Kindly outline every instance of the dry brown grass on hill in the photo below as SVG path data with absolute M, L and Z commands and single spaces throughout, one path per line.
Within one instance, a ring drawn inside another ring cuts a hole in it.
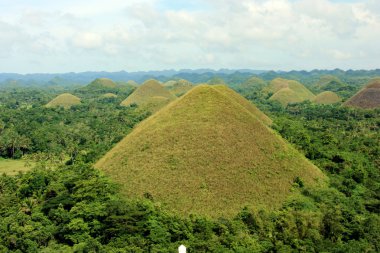
M 112 93 L 108 93 L 104 94 L 100 97 L 105 98 L 115 98 L 118 96 L 116 94 Z
M 141 123 L 98 162 L 95 166 L 103 170 L 121 184 L 123 194 L 130 197 L 142 198 L 147 192 L 156 200 L 182 215 L 194 213 L 217 217 L 221 216 L 232 217 L 245 206 L 256 208 L 263 206 L 269 208 L 277 208 L 291 193 L 293 180 L 298 176 L 308 185 L 315 185 L 318 180 L 325 177 L 320 170 L 311 163 L 254 115 L 257 109 L 250 109 L 247 103 L 243 103 L 229 92 L 226 87 L 217 87 L 201 85 L 194 88 L 179 99 L 171 103 Z
M 121 105 L 126 106 L 130 105 L 135 104 L 150 111 L 156 111 L 158 110 L 171 101 L 175 100 L 177 98 L 164 88 L 158 81 L 154 80 L 148 80 L 140 86 L 129 96 L 125 100 L 121 102 Z
M 249 101 L 231 89 L 224 85 L 218 85 L 213 87 L 223 94 L 238 103 L 254 115 L 264 123 L 268 126 L 272 124 L 272 120 L 266 115 L 262 112 L 254 105 Z
M 80 98 L 68 93 L 65 93 L 58 96 L 52 100 L 47 104 L 46 103 L 46 107 L 63 107 L 66 109 L 70 108 L 71 106 L 80 104 L 81 102 Z
M 312 101 L 313 102 L 319 104 L 332 104 L 336 103 L 341 102 L 341 98 L 335 93 L 330 91 L 324 91 L 316 96 Z
M 356 94 L 345 103 L 343 104 L 346 106 L 355 107 L 365 109 L 369 109 L 380 108 L 380 78 L 376 78 L 372 80 L 371 80 L 366 87 L 365 87 Z

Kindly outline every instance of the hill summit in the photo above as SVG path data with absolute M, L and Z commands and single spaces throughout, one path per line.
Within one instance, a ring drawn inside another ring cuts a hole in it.
M 89 84 L 86 86 L 89 88 L 116 88 L 117 86 L 117 85 L 113 80 L 106 78 L 97 78 Z
M 47 105 L 46 103 L 46 107 L 63 107 L 66 109 L 67 109 L 74 105 L 80 104 L 81 102 L 80 98 L 77 97 L 69 93 L 63 93 L 58 96 L 50 101 Z
M 376 78 L 372 80 L 361 90 L 346 102 L 344 105 L 354 107 L 365 109 L 369 109 L 380 108 L 380 78 Z
M 295 178 L 300 177 L 305 184 L 313 185 L 323 176 L 322 172 L 262 122 L 258 113 L 263 114 L 258 109 L 232 90 L 224 86 L 199 85 L 177 100 L 171 103 L 141 123 L 101 159 L 95 166 L 103 170 L 121 184 L 123 194 L 133 198 L 151 197 L 184 216 L 193 213 L 208 215 L 215 217 L 236 215 L 244 206 L 255 207 L 264 206 L 270 208 L 278 208 L 290 193 Z
M 151 111 L 156 111 L 175 99 L 176 97 L 164 88 L 158 81 L 152 79 L 145 82 L 140 86 L 129 96 L 125 100 L 120 103 L 124 106 L 129 106 L 135 104 Z
M 282 105 L 286 106 L 288 103 L 292 103 L 301 102 L 306 100 L 310 100 L 314 99 L 315 95 L 303 85 L 297 81 L 280 78 L 276 78 L 270 82 L 269 86 L 264 89 L 265 92 L 274 94 L 270 98 L 270 100 L 274 100 L 279 101 Z

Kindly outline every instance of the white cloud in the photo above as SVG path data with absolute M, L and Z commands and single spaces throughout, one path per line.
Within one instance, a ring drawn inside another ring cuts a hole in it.
M 329 0 L 221 0 L 194 1 L 192 9 L 178 1 L 172 9 L 170 1 L 152 0 L 113 1 L 97 0 L 93 1 L 75 0 L 46 2 L 41 0 L 32 5 L 25 0 L 19 0 L 12 8 L 0 9 L 0 66 L 5 66 L 0 72 L 7 71 L 29 72 L 31 69 L 44 72 L 49 71 L 118 70 L 122 69 L 131 70 L 210 67 L 215 68 L 279 68 L 284 69 L 305 68 L 309 69 L 337 67 L 358 68 L 378 68 L 380 61 L 372 60 L 376 56 L 379 60 L 380 48 L 378 42 L 380 35 L 380 2 L 376 0 L 368 0 L 355 3 L 333 2 Z M 38 65 L 29 63 L 42 55 L 45 59 Z M 72 64 L 74 58 L 76 63 Z

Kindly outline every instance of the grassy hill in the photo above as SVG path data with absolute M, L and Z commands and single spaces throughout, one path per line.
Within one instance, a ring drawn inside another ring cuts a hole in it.
M 369 109 L 380 108 L 380 78 L 376 78 L 372 80 L 366 85 L 366 86 L 351 98 L 343 105 L 347 106 L 354 107 L 365 109 Z
M 106 78 L 97 78 L 89 84 L 86 86 L 89 88 L 116 88 L 117 86 L 117 84 L 115 82 L 110 79 Z
M 240 84 L 236 85 L 235 89 L 241 92 L 249 94 L 249 93 L 261 91 L 263 88 L 267 86 L 267 83 L 263 80 L 257 77 L 252 77 L 250 78 L 244 82 L 243 82 Z
M 145 109 L 152 111 L 156 111 L 175 99 L 176 97 L 164 88 L 158 81 L 152 79 L 145 82 L 140 86 L 129 96 L 123 101 L 121 103 L 122 106 L 129 106 L 135 104 Z
M 194 85 L 190 82 L 186 80 L 182 79 L 178 80 L 175 80 L 166 82 L 164 85 L 164 87 L 168 90 L 174 95 L 178 97 L 183 95 L 194 87 Z
M 115 82 L 110 79 L 106 78 L 98 78 L 93 81 L 84 87 L 82 87 L 74 91 L 77 93 L 82 97 L 91 99 L 92 98 L 99 97 L 99 95 L 103 94 L 112 93 L 116 95 L 121 95 L 124 97 L 128 96 L 135 88 L 136 90 L 136 86 L 130 82 L 125 82 L 121 81 Z
M 69 93 L 64 93 L 51 100 L 47 105 L 46 103 L 46 107 L 63 107 L 67 109 L 74 105 L 77 105 L 81 103 L 81 99 Z
M 315 86 L 321 90 L 332 91 L 336 91 L 346 86 L 338 77 L 331 75 L 322 75 L 316 84 Z
M 100 160 L 96 163 L 96 167 L 103 170 L 121 184 L 123 194 L 130 197 L 141 198 L 145 195 L 153 198 L 169 208 L 183 215 L 195 213 L 217 217 L 222 216 L 226 217 L 235 215 L 244 206 L 255 208 L 262 206 L 269 208 L 277 208 L 291 193 L 292 185 L 296 177 L 300 177 L 306 185 L 315 185 L 317 179 L 325 178 L 322 172 L 261 121 L 255 113 L 256 109 L 249 108 L 250 104 L 243 102 L 244 98 L 223 86 L 199 85 L 140 124 Z
M 263 91 L 269 94 L 274 94 L 270 98 L 270 100 L 274 100 L 278 101 L 285 106 L 289 103 L 301 102 L 307 100 L 311 100 L 315 98 L 314 94 L 299 82 L 293 80 L 289 80 L 280 78 L 276 78 L 270 82 L 269 86 L 265 87 Z
M 316 96 L 312 101 L 313 102 L 319 104 L 332 104 L 337 103 L 341 101 L 341 98 L 335 93 L 331 91 L 324 91 Z

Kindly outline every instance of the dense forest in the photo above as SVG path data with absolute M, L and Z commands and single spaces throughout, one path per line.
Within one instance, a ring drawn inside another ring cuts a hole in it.
M 380 109 L 366 110 L 343 107 L 339 104 L 320 105 L 309 102 L 291 103 L 284 107 L 278 102 L 268 100 L 268 94 L 261 93 L 261 88 L 238 86 L 252 76 L 235 74 L 232 87 L 255 104 L 273 120 L 272 128 L 306 156 L 329 177 L 328 187 L 321 189 L 310 188 L 299 178 L 292 183 L 294 194 L 277 210 L 243 208 L 234 218 L 221 217 L 217 219 L 195 215 L 183 217 L 169 211 L 150 196 L 140 201 L 124 198 L 119 192 L 119 186 L 92 165 L 106 152 L 132 130 L 135 125 L 150 115 L 134 105 L 125 107 L 119 105 L 125 96 L 93 99 L 87 94 L 83 102 L 68 109 L 43 107 L 47 102 L 67 88 L 58 89 L 38 88 L 7 88 L 0 96 L 0 156 L 4 159 L 26 159 L 36 165 L 28 171 L 12 176 L 4 173 L 0 178 L 0 252 L 175 252 L 180 244 L 186 245 L 189 252 L 380 252 Z M 351 96 L 372 77 L 351 73 L 338 73 L 348 88 L 340 90 L 345 98 Z M 317 90 L 315 73 L 289 73 L 284 77 L 296 79 Z M 277 77 L 279 73 L 260 74 L 267 80 Z M 232 80 L 225 79 L 227 84 Z

